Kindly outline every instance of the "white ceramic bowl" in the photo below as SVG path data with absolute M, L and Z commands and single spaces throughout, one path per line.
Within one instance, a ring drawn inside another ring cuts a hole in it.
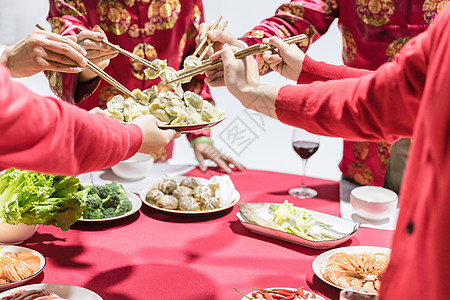
M 152 168 L 154 160 L 153 161 L 153 156 L 149 154 L 138 153 L 126 160 L 120 162 L 111 168 L 114 174 L 122 178 L 126 179 L 135 180 L 143 178 L 147 175 Z
M 380 220 L 388 218 L 395 213 L 398 202 L 398 197 L 396 193 L 386 188 L 374 186 L 363 186 L 352 189 L 350 196 L 350 202 L 356 214 L 363 218 L 370 220 Z
M 24 224 L 12 225 L 5 223 L 0 223 L 0 244 L 18 244 L 26 240 L 32 236 L 36 231 L 38 225 L 28 225 Z

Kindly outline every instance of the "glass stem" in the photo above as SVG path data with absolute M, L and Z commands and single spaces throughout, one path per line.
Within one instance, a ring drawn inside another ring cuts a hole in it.
M 306 187 L 304 183 L 304 179 L 306 174 L 307 160 L 308 159 L 302 159 L 302 163 L 303 169 L 302 167 L 303 172 L 302 177 L 301 187 L 302 189 L 306 189 Z

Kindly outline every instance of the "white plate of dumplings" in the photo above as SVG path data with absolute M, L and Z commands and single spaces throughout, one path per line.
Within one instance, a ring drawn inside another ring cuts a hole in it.
M 165 175 L 155 184 L 153 184 L 141 191 L 140 196 L 144 204 L 154 209 L 169 213 L 194 215 L 201 214 L 207 214 L 226 210 L 232 207 L 240 201 L 240 194 L 235 188 L 233 183 L 228 175 L 214 176 L 208 180 L 203 178 L 184 176 L 171 176 Z

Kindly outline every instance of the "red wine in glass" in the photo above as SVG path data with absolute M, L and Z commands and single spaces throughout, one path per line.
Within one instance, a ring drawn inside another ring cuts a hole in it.
M 292 140 L 292 145 L 296 153 L 302 158 L 303 170 L 301 186 L 289 190 L 289 194 L 297 198 L 303 199 L 308 198 L 312 198 L 317 195 L 317 191 L 313 189 L 306 187 L 304 183 L 304 179 L 306 171 L 307 160 L 316 153 L 319 147 L 320 141 L 320 137 L 316 135 L 310 133 L 302 129 L 295 128 L 293 133 Z
M 311 157 L 312 155 L 316 153 L 319 147 L 319 143 L 315 142 L 303 141 L 294 141 L 292 144 L 295 151 L 302 159 L 307 159 Z

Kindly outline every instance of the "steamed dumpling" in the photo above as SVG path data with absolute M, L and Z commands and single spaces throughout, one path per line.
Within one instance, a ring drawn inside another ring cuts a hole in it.
M 120 121 L 124 121 L 124 114 L 123 116 L 124 109 L 123 105 L 124 99 L 124 97 L 120 95 L 117 95 L 107 102 L 107 107 L 106 111 L 111 117 L 119 120 Z
M 178 78 L 178 73 L 175 69 L 171 67 L 167 67 L 161 75 L 160 74 L 162 84 L 166 84 L 169 82 Z M 182 95 L 183 92 L 180 80 L 169 84 L 171 87 L 178 95 Z
M 202 209 L 203 210 L 212 210 L 220 207 L 220 202 L 218 198 L 214 197 L 208 197 L 200 199 L 200 206 Z
M 150 203 L 156 204 L 157 201 L 161 198 L 165 196 L 164 193 L 157 189 L 153 189 L 149 191 L 146 196 L 146 201 Z
M 123 102 L 124 114 L 124 120 L 128 122 L 140 116 L 145 115 L 149 113 L 149 108 L 136 102 L 130 98 L 128 98 Z
M 190 91 L 186 91 L 184 95 L 185 102 L 187 106 L 189 106 L 193 108 L 198 112 L 201 112 L 202 110 L 204 99 L 200 96 L 197 94 Z
M 149 97 L 139 89 L 135 89 L 132 91 L 132 95 L 136 97 L 137 99 L 145 102 L 149 102 Z
M 199 114 L 195 115 L 188 114 L 185 112 L 182 113 L 169 124 L 174 125 L 186 125 L 203 123 L 201 118 Z
M 201 114 L 202 120 L 204 120 L 206 122 L 212 122 L 216 121 L 220 119 L 221 115 L 220 111 L 214 106 L 210 103 L 206 101 L 204 101 L 202 110 Z
M 186 177 L 181 181 L 180 185 L 188 187 L 192 189 L 196 188 L 198 185 L 199 187 L 199 183 L 196 178 L 192 177 Z
M 157 69 L 155 70 L 152 68 L 148 68 L 144 70 L 145 75 L 150 79 L 154 79 L 160 76 L 163 71 L 167 68 L 167 61 L 165 60 L 156 59 L 151 62 L 151 65 L 155 67 Z
M 184 106 L 182 101 L 178 99 L 175 98 L 170 100 L 165 103 L 165 109 L 168 114 L 173 117 L 177 117 L 178 116 L 183 112 L 184 112 Z
M 185 196 L 180 198 L 179 197 L 178 208 L 179 210 L 188 211 L 199 211 L 200 209 L 200 207 L 198 203 L 193 197 L 189 196 Z
M 193 189 L 193 196 L 201 201 L 202 199 L 209 198 L 214 196 L 212 189 L 207 185 L 200 185 Z
M 185 58 L 183 65 L 184 67 L 184 71 L 188 71 L 188 70 L 196 68 L 202 65 L 202 64 L 201 60 L 197 57 L 193 55 L 191 55 Z
M 185 196 L 190 196 L 192 192 L 192 189 L 188 187 L 184 186 L 179 186 L 173 191 L 172 195 L 178 199 Z
M 157 200 L 156 203 L 157 206 L 163 208 L 170 209 L 174 209 L 174 210 L 178 208 L 178 199 L 170 195 L 165 195 Z
M 158 187 L 158 189 L 164 193 L 164 194 L 169 195 L 173 193 L 177 187 L 177 182 L 174 180 L 170 178 L 164 178 L 159 182 Z
M 158 92 L 158 87 L 159 86 L 155 85 L 150 88 L 143 91 L 144 94 L 146 94 L 149 100 L 147 101 L 150 103 L 155 99 L 157 98 L 159 91 Z

